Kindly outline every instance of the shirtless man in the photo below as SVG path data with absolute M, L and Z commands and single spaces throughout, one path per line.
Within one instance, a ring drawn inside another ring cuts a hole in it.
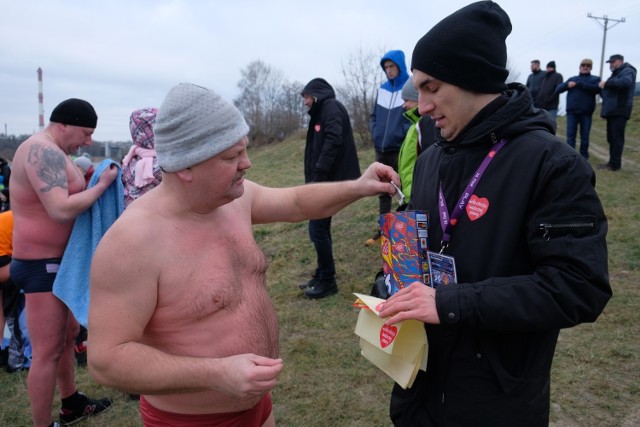
M 279 357 L 278 328 L 276 315 L 265 285 L 266 257 L 253 239 L 252 224 L 325 218 L 364 196 L 396 192 L 389 181 L 399 182 L 398 175 L 389 167 L 374 162 L 357 181 L 311 184 L 299 187 L 277 189 L 264 187 L 242 178 L 251 165 L 247 152 L 249 128 L 238 110 L 208 89 L 182 83 L 171 89 L 160 108 L 154 131 L 158 163 L 164 172 L 161 184 L 132 203 L 104 236 L 94 256 L 91 274 L 91 300 L 89 314 L 89 370 L 97 382 L 141 395 L 140 406 L 144 425 L 212 425 L 275 426 L 269 393 L 284 365 Z
M 103 411 L 111 405 L 110 399 L 93 400 L 76 391 L 73 343 L 80 327 L 66 305 L 52 293 L 52 286 L 76 217 L 94 203 L 117 176 L 116 168 L 104 172 L 96 186 L 85 190 L 85 180 L 68 156 L 81 147 L 90 145 L 97 122 L 97 116 L 92 106 L 86 101 L 72 98 L 62 102 L 52 111 L 50 123 L 45 130 L 34 135 L 20 145 L 14 156 L 10 181 L 14 227 L 13 254 L 10 271 L 12 279 L 25 293 L 27 322 L 33 351 L 33 358 L 27 381 L 34 427 L 56 425 L 51 422 L 52 403 L 56 384 L 62 397 L 62 408 L 60 412 L 60 423 L 64 425 Z

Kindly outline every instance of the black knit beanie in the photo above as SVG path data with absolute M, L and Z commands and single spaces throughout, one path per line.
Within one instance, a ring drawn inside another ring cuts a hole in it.
M 54 122 L 69 125 L 91 128 L 95 129 L 97 124 L 97 115 L 91 104 L 83 100 L 74 98 L 70 98 L 57 105 L 52 112 L 50 118 L 50 122 Z
M 470 91 L 484 93 L 499 93 L 507 89 L 505 82 L 509 72 L 506 68 L 507 54 L 505 41 L 512 29 L 510 19 L 506 13 L 498 4 L 491 1 L 478 1 L 459 10 L 440 21 L 417 42 L 413 52 L 411 66 L 412 70 L 416 69 L 440 80 Z

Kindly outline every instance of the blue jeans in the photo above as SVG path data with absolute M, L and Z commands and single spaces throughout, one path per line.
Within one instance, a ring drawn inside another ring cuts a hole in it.
M 610 148 L 610 154 L 609 165 L 616 170 L 621 168 L 622 154 L 624 145 L 625 131 L 627 120 L 628 119 L 623 116 L 606 117 L 607 125 L 607 138 Z
M 589 138 L 592 121 L 592 115 L 584 113 L 580 114 L 568 113 L 566 122 L 567 126 L 567 142 L 572 148 L 576 147 L 577 128 L 580 127 L 580 153 L 585 159 L 589 158 L 588 150 L 589 146 Z
M 310 239 L 314 245 L 317 255 L 317 267 L 314 276 L 319 279 L 329 279 L 335 277 L 335 265 L 332 251 L 331 224 L 331 217 L 315 220 L 309 220 L 308 230 Z

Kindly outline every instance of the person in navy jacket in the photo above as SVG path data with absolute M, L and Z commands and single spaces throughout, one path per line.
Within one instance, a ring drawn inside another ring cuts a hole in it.
M 624 57 L 619 54 L 613 54 L 608 61 L 612 75 L 605 81 L 600 81 L 600 87 L 602 91 L 602 103 L 601 116 L 607 120 L 607 141 L 610 147 L 610 158 L 608 163 L 599 165 L 600 169 L 615 171 L 619 170 L 621 166 L 626 124 L 630 117 L 634 98 L 637 71 L 635 67 L 624 61 Z
M 588 150 L 589 144 L 589 138 L 592 121 L 592 115 L 595 109 L 596 102 L 595 97 L 601 90 L 599 86 L 600 77 L 591 75 L 591 71 L 593 63 L 591 59 L 583 59 L 580 64 L 579 75 L 569 78 L 566 82 L 559 84 L 556 88 L 556 93 L 559 94 L 567 91 L 566 109 L 567 113 L 567 129 L 566 134 L 567 142 L 572 148 L 576 147 L 577 128 L 580 127 L 580 153 L 585 159 L 589 158 Z
M 401 94 L 402 89 L 409 77 L 406 66 L 404 51 L 398 50 L 391 50 L 381 58 L 380 65 L 388 79 L 377 90 L 376 102 L 370 116 L 370 129 L 374 144 L 376 161 L 391 166 L 397 171 L 399 152 L 405 137 L 412 123 L 404 116 L 403 101 Z M 391 211 L 391 197 L 387 194 L 381 194 L 379 198 L 379 213 L 384 214 Z M 372 237 L 365 242 L 367 246 L 375 244 L 381 235 L 378 229 Z

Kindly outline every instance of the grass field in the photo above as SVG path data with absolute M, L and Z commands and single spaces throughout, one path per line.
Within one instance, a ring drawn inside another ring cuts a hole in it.
M 276 419 L 279 426 L 389 426 L 388 405 L 392 381 L 360 356 L 356 337 L 353 333 L 357 312 L 351 305 L 354 299 L 351 292 L 368 292 L 375 273 L 380 267 L 378 248 L 367 248 L 362 244 L 374 230 L 377 219 L 377 198 L 371 198 L 354 203 L 334 217 L 333 228 L 339 295 L 318 301 L 310 301 L 304 298 L 296 285 L 309 277 L 315 266 L 315 254 L 307 236 L 306 224 L 278 224 L 255 227 L 255 237 L 270 261 L 267 283 L 279 317 L 281 352 L 285 367 L 272 394 Z M 552 373 L 552 425 L 559 427 L 592 426 L 635 426 L 640 424 L 640 270 L 640 197 L 637 190 L 640 176 L 640 113 L 636 113 L 628 126 L 623 168 L 619 173 L 597 171 L 597 188 L 609 220 L 609 267 L 614 296 L 597 322 L 561 331 Z M 250 151 L 253 166 L 248 175 L 251 180 L 274 186 L 302 184 L 303 139 L 296 138 Z M 26 373 L 12 375 L 0 372 L 0 426 L 29 426 L 30 422 L 25 383 Z M 78 379 L 81 390 L 96 395 L 110 395 L 116 402 L 112 411 L 80 425 L 97 426 L 140 426 L 136 403 L 120 392 L 94 385 L 84 368 L 78 368 Z M 591 162 L 594 166 L 608 159 L 603 120 L 595 113 L 592 134 Z M 358 149 L 363 169 L 373 160 L 372 149 Z M 558 135 L 564 136 L 564 118 L 559 118 Z

